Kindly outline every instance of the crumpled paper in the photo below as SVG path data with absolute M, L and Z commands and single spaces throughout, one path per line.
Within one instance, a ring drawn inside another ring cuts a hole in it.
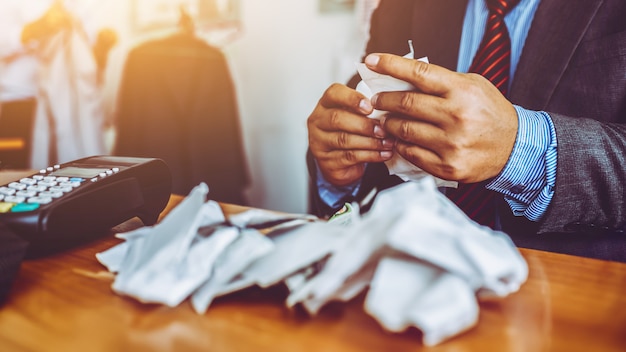
M 351 210 L 328 221 L 317 220 L 306 215 L 283 215 L 286 223 L 299 219 L 295 224 L 264 235 L 252 228 L 277 221 L 277 213 L 254 210 L 225 219 L 215 202 L 204 202 L 207 192 L 206 186 L 200 185 L 159 224 L 119 235 L 127 241 L 96 256 L 111 271 L 118 273 L 112 287 L 115 292 L 133 297 L 143 302 L 160 303 L 172 306 L 180 304 L 188 297 L 195 311 L 201 314 L 206 312 L 214 298 L 252 286 L 267 287 L 283 283 L 290 291 L 285 303 L 287 307 L 301 306 L 313 316 L 330 301 L 348 301 L 367 290 L 363 309 L 390 332 L 400 332 L 412 326 L 422 330 L 424 345 L 434 345 L 471 327 L 477 323 L 479 310 L 478 299 L 485 297 L 503 297 L 518 290 L 529 274 L 526 262 L 506 235 L 473 222 L 438 190 L 432 177 L 424 177 L 418 181 L 405 183 L 379 193 L 368 213 L 361 215 L 358 204 L 351 204 Z
M 144 227 L 128 233 L 117 235 L 126 241 L 96 256 L 97 259 L 111 271 L 117 273 L 112 287 L 115 292 L 133 297 L 144 303 L 159 303 L 171 306 L 178 305 L 192 294 L 194 309 L 200 313 L 205 311 L 212 300 L 217 296 L 230 292 L 234 289 L 228 281 L 249 263 L 269 252 L 273 246 L 272 241 L 255 229 L 243 229 L 233 226 L 219 226 L 226 221 L 222 211 L 217 202 L 212 201 L 206 202 L 208 188 L 204 183 L 193 189 L 191 193 L 160 223 L 152 227 Z M 201 230 L 208 228 L 214 230 L 208 235 Z
M 291 293 L 287 300 L 288 307 L 300 303 L 313 315 L 329 301 L 347 301 L 369 287 L 364 309 L 389 331 L 398 332 L 414 325 L 423 332 L 424 343 L 428 345 L 436 344 L 473 326 L 478 318 L 477 297 L 503 297 L 518 290 L 527 277 L 528 269 L 525 261 L 506 235 L 473 222 L 439 191 L 431 176 L 416 182 L 409 182 L 379 193 L 369 213 L 347 227 L 343 247 L 336 248 L 324 267 L 319 273 Z
M 357 63 L 357 70 L 362 79 L 357 85 L 356 90 L 363 94 L 369 99 L 376 94 L 381 92 L 398 91 L 408 91 L 415 90 L 415 87 L 409 83 L 390 76 L 377 73 L 371 70 L 364 63 Z M 429 174 L 405 159 L 401 155 L 394 153 L 393 157 L 389 160 L 385 162 L 390 174 L 394 174 L 406 181 L 413 180 L 417 180 Z M 436 183 L 439 187 L 458 187 L 458 182 L 445 180 L 435 177 Z M 380 119 L 386 112 L 375 109 L 369 116 L 371 118 Z M 414 54 L 411 41 L 409 41 L 410 52 L 403 57 L 414 59 Z M 424 57 L 417 60 L 428 63 L 428 58 Z

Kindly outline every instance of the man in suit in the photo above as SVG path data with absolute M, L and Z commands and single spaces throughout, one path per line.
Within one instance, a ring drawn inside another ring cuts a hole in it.
M 496 192 L 497 218 L 495 228 L 504 230 L 521 246 L 602 258 L 626 261 L 626 123 L 626 3 L 619 0 L 566 1 L 562 0 L 522 0 L 504 17 L 511 39 L 511 80 L 506 97 L 491 83 L 479 75 L 466 73 L 485 29 L 487 10 L 484 0 L 417 1 L 383 0 L 373 16 L 365 63 L 374 71 L 404 80 L 416 87 L 414 92 L 389 92 L 376 95 L 369 100 L 351 88 L 336 84 L 327 90 L 308 119 L 309 135 L 308 165 L 312 179 L 312 203 L 318 215 L 329 215 L 346 201 L 360 200 L 373 188 L 384 189 L 402 181 L 389 175 L 383 163 L 396 153 L 434 176 L 464 183 L 480 183 L 484 189 Z M 413 41 L 417 57 L 428 56 L 431 64 L 401 58 L 407 51 L 407 38 Z M 389 112 L 381 122 L 366 118 L 373 108 Z M 354 88 L 356 76 L 348 85 Z

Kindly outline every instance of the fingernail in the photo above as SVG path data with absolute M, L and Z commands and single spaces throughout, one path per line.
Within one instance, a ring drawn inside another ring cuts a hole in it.
M 385 114 L 381 116 L 380 117 L 379 121 L 381 126 L 384 126 L 387 118 L 387 115 Z
M 393 156 L 393 152 L 391 151 L 381 151 L 380 154 L 381 157 L 385 159 L 389 159 Z
M 379 125 L 375 125 L 374 130 L 374 135 L 377 137 L 382 138 L 386 137 L 386 133 L 385 132 Z
M 359 106 L 362 112 L 366 113 L 370 113 L 371 112 L 373 108 L 370 102 L 366 99 L 363 99 L 359 102 Z
M 376 66 L 380 60 L 380 56 L 375 54 L 369 54 L 365 59 L 365 63 L 369 66 Z
M 390 149 L 394 147 L 395 143 L 395 140 L 393 139 L 384 139 L 382 143 L 383 145 L 383 147 L 388 148 Z
M 374 105 L 375 107 L 379 94 L 376 94 L 372 96 L 370 100 L 373 107 Z

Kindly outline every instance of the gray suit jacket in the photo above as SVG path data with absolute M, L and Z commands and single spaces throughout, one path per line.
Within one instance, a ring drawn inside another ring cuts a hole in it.
M 513 215 L 503 199 L 499 205 L 504 231 L 510 234 L 518 245 L 581 255 L 626 261 L 626 190 L 626 40 L 626 0 L 543 0 L 538 8 L 524 47 L 508 98 L 514 103 L 528 109 L 549 111 L 555 125 L 558 145 L 557 177 L 555 192 L 550 207 L 540 223 L 535 223 Z M 462 26 L 467 0 L 383 0 L 372 18 L 371 36 L 366 52 L 386 52 L 404 55 L 407 50 L 407 40 L 412 38 L 417 57 L 428 56 L 431 62 L 455 70 L 457 63 Z M 383 163 L 368 167 L 358 199 L 367 194 L 372 187 L 385 188 L 399 183 L 399 179 L 388 175 Z M 318 215 L 333 211 L 324 206 L 313 188 L 312 204 Z M 349 84 L 353 85 L 359 80 L 356 76 Z

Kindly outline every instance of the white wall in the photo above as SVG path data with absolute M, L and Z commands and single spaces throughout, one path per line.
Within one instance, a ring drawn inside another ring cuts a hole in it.
M 307 141 L 306 119 L 327 87 L 334 81 L 345 82 L 354 70 L 353 63 L 359 59 L 363 44 L 355 13 L 319 14 L 318 9 L 318 0 L 242 0 L 242 30 L 237 39 L 223 48 L 229 61 L 237 92 L 244 140 L 252 182 L 248 195 L 252 206 L 291 212 L 305 212 L 307 208 L 307 174 L 305 160 Z M 108 13 L 103 15 L 120 33 L 120 45 L 113 51 L 109 70 L 107 95 L 110 106 L 114 106 L 115 94 L 125 55 L 132 46 L 145 38 L 132 37 L 131 32 L 128 0 L 111 1 Z
M 237 88 L 245 143 L 252 179 L 249 197 L 253 206 L 292 212 L 305 212 L 307 203 L 307 185 L 308 179 L 305 161 L 307 142 L 306 120 L 326 88 L 334 81 L 346 81 L 347 75 L 337 72 L 346 60 L 338 54 L 345 49 L 356 28 L 354 14 L 346 13 L 322 15 L 318 13 L 318 0 L 242 0 L 243 35 L 225 50 L 231 62 L 231 68 Z M 357 50 L 349 61 L 357 61 L 361 53 Z

